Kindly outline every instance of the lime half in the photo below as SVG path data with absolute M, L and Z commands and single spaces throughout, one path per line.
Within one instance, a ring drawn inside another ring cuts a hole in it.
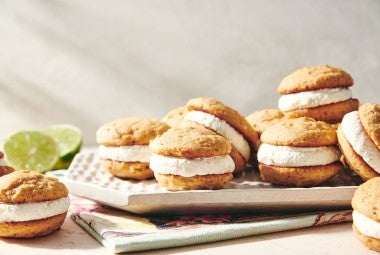
M 34 170 L 42 172 L 52 170 L 59 158 L 59 149 L 56 142 L 49 136 L 37 131 L 20 131 L 13 134 L 8 138 L 6 140 L 3 147 L 6 158 L 10 166 L 11 166 L 17 170 Z
M 72 125 L 66 124 L 60 124 L 54 125 L 49 127 L 42 131 L 45 134 L 49 135 L 55 140 L 58 145 L 59 149 L 59 159 L 53 169 L 63 169 L 68 167 L 76 154 L 79 152 L 82 144 L 82 133 L 80 129 Z

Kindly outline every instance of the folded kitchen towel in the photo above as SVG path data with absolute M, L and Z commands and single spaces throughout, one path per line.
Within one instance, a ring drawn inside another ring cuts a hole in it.
M 105 246 L 115 253 L 139 251 L 182 246 L 212 242 L 248 236 L 323 225 L 349 221 L 351 221 L 351 210 L 318 212 L 295 214 L 281 214 L 277 213 L 265 214 L 231 214 L 197 215 L 153 216 L 140 216 L 94 203 L 77 197 L 73 197 L 71 209 L 72 215 L 72 219 Z

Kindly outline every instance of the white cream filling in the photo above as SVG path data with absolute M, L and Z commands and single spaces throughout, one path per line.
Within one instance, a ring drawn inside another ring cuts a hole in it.
M 3 166 L 7 166 L 7 162 L 2 158 L 0 158 L 0 167 Z
M 247 162 L 250 156 L 250 147 L 248 143 L 245 139 L 243 135 L 238 132 L 230 125 L 225 121 L 211 114 L 206 113 L 201 111 L 189 111 L 184 118 L 184 119 L 196 122 L 205 126 L 213 130 L 227 139 L 231 141 L 232 144 L 245 159 Z
M 322 89 L 309 91 L 305 91 L 297 93 L 282 95 L 279 99 L 278 106 L 281 111 L 290 111 L 300 109 L 309 108 L 345 101 L 351 98 L 351 92 L 349 88 L 334 88 L 330 89 Z
M 366 216 L 355 210 L 354 210 L 352 215 L 353 219 L 353 223 L 356 228 L 363 234 L 374 238 L 380 239 L 380 222 L 378 222 Z
M 372 141 L 363 128 L 361 124 L 359 114 L 357 110 L 352 112 L 348 113 L 343 117 L 341 125 L 342 131 L 344 135 L 347 140 L 351 145 L 356 153 L 375 171 L 380 174 L 380 151 Z
M 282 146 L 278 146 L 262 143 L 258 150 L 257 157 L 259 162 L 268 165 L 288 167 L 303 167 L 308 166 L 327 165 L 339 160 L 340 154 L 336 148 L 332 146 L 308 147 L 298 147 Z
M 131 162 L 149 162 L 149 159 L 151 154 L 148 145 L 140 145 L 126 146 L 122 146 L 108 147 L 101 145 L 98 150 L 98 154 L 100 158 L 114 160 L 114 161 Z
M 235 168 L 234 162 L 229 155 L 223 156 L 218 156 L 206 158 L 199 158 L 191 159 L 174 157 L 168 156 L 164 156 L 156 154 L 152 154 L 150 161 L 150 168 L 155 172 L 162 174 L 168 174 L 179 175 L 185 177 L 191 177 L 197 175 L 221 174 L 233 172 Z
M 0 222 L 15 222 L 30 221 L 34 220 L 43 219 L 64 213 L 68 210 L 70 202 L 68 197 L 58 199 L 44 202 L 29 203 L 15 204 L 10 204 L 0 203 Z

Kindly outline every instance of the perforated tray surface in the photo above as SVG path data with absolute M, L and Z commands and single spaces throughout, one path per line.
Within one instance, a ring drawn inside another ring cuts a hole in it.
M 81 196 L 110 206 L 140 214 L 165 213 L 177 214 L 192 213 L 205 213 L 255 211 L 294 211 L 322 209 L 334 209 L 349 208 L 353 193 L 360 182 L 360 178 L 350 175 L 351 170 L 345 171 L 318 187 L 306 188 L 288 188 L 274 185 L 261 181 L 258 171 L 251 168 L 243 174 L 235 178 L 221 190 L 204 190 L 171 192 L 161 188 L 155 180 L 136 181 L 120 179 L 111 175 L 100 166 L 100 162 L 96 150 L 78 153 L 68 170 L 50 172 L 49 174 L 58 178 L 67 186 L 71 194 Z

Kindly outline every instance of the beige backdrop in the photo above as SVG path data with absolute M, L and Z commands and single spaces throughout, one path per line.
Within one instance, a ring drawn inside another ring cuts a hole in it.
M 18 129 L 37 128 L 56 123 L 71 123 L 83 129 L 86 144 L 95 144 L 95 130 L 104 122 L 127 116 L 143 116 L 160 118 L 170 109 L 184 104 L 191 97 L 212 96 L 226 103 L 245 115 L 266 107 L 276 107 L 278 98 L 276 88 L 283 77 L 296 69 L 306 65 L 330 64 L 341 67 L 352 74 L 355 80 L 353 94 L 363 102 L 373 101 L 379 103 L 380 39 L 380 0 L 354 1 L 266 0 L 241 0 L 189 1 L 183 0 L 139 1 L 76 0 L 48 1 L 0 1 L 0 140 Z

